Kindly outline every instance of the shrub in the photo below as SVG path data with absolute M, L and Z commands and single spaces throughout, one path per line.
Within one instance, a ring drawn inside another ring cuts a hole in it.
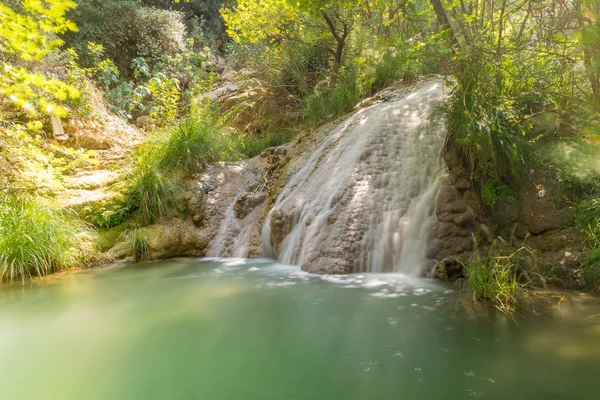
M 481 199 L 483 204 L 492 208 L 498 200 L 510 199 L 512 195 L 511 189 L 507 186 L 494 181 L 487 181 L 482 184 L 481 190 Z
M 145 57 L 152 60 L 159 60 L 169 54 L 173 54 L 185 47 L 185 36 L 186 30 L 183 13 L 143 6 L 139 0 L 108 0 L 104 1 L 86 0 L 80 0 L 77 7 L 67 15 L 80 27 L 78 32 L 69 33 L 65 38 L 67 47 L 73 47 L 79 54 L 85 66 L 91 66 L 92 61 L 86 51 L 88 41 L 104 45 L 106 57 L 114 61 L 120 71 L 128 76 L 132 76 L 131 62 L 138 57 Z
M 600 198 L 596 197 L 591 197 L 593 198 L 586 199 L 577 203 L 574 209 L 575 217 L 577 226 L 583 231 L 586 237 L 587 245 L 591 248 L 596 248 L 600 247 Z
M 10 280 L 30 278 L 36 275 L 40 277 L 76 265 L 79 260 L 83 250 L 91 242 L 93 231 L 89 226 L 70 213 L 43 205 L 35 198 L 22 195 L 16 196 L 5 196 L 0 203 L 0 266 L 2 279 Z
M 317 123 L 327 118 L 334 117 L 345 113 L 349 111 L 361 100 L 362 96 L 357 79 L 356 71 L 352 70 L 345 71 L 333 81 L 327 81 L 323 84 L 315 88 L 313 94 L 308 97 L 305 102 L 305 113 L 308 120 L 312 123 Z

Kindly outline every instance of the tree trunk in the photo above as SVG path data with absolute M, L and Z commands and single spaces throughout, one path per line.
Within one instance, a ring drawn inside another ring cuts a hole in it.
M 453 47 L 453 51 L 454 53 L 459 46 L 459 43 L 450 24 L 448 17 L 444 8 L 440 0 L 431 0 L 432 5 L 436 14 L 438 22 L 443 29 L 449 31 L 450 35 L 450 40 Z

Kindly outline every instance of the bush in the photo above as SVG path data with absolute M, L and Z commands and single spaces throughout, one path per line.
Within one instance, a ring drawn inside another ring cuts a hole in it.
M 143 6 L 139 0 L 107 0 L 103 1 L 87 0 L 80 0 L 77 7 L 67 15 L 79 27 L 79 31 L 67 34 L 65 40 L 67 47 L 73 47 L 79 54 L 84 65 L 88 67 L 92 65 L 92 61 L 86 51 L 88 42 L 98 43 L 104 46 L 106 56 L 114 61 L 120 71 L 128 76 L 132 76 L 131 62 L 138 57 L 145 57 L 150 60 L 158 61 L 169 54 L 173 54 L 185 47 L 185 38 L 186 30 L 183 13 Z
M 40 277 L 76 265 L 82 255 L 83 249 L 91 242 L 93 230 L 75 216 L 63 210 L 54 209 L 41 204 L 37 199 L 25 196 L 10 196 L 0 199 L 0 265 L 2 279 L 10 280 L 30 278 L 36 275 Z
M 588 255 L 583 264 L 583 274 L 584 282 L 586 289 L 592 292 L 597 291 L 600 287 L 600 248 L 594 248 Z
M 491 181 L 487 181 L 482 184 L 481 190 L 481 199 L 483 204 L 489 207 L 493 207 L 498 200 L 509 200 L 512 196 L 512 192 L 510 188 L 497 182 Z
M 478 78 L 465 78 L 459 81 L 448 103 L 447 114 L 450 134 L 448 138 L 446 149 L 458 157 L 464 163 L 459 167 L 466 167 L 463 171 L 458 170 L 454 171 L 468 178 L 479 181 L 492 181 L 510 184 L 518 182 L 528 150 L 528 144 L 524 136 L 524 132 L 519 131 L 519 127 L 513 129 L 514 124 L 519 118 L 519 113 L 514 109 L 510 99 L 501 95 L 495 96 L 490 95 L 489 89 L 479 84 Z
M 586 237 L 587 245 L 591 248 L 600 248 L 600 198 L 596 197 L 591 197 L 593 198 L 586 199 L 577 203 L 574 209 L 576 223 L 580 230 L 583 231 Z

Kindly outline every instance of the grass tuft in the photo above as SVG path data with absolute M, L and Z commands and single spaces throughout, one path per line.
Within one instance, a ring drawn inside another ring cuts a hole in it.
M 124 232 L 125 240 L 127 244 L 128 254 L 135 257 L 135 261 L 138 262 L 146 258 L 149 254 L 149 249 L 150 251 L 148 236 L 145 230 L 138 227 L 131 229 Z
M 36 198 L 23 195 L 17 196 L 10 196 L 3 197 L 0 203 L 0 270 L 2 279 L 12 282 L 17 279 L 23 280 L 36 276 L 41 277 L 60 270 L 74 266 L 80 261 L 84 251 L 92 241 L 94 230 L 75 216 L 67 211 L 55 209 L 41 204 Z
M 234 138 L 223 134 L 217 125 L 205 118 L 194 118 L 190 117 L 167 130 L 167 140 L 157 150 L 156 158 L 160 167 L 167 169 L 178 169 L 190 174 L 200 172 L 211 162 L 240 158 L 235 150 L 235 142 Z
M 182 189 L 173 178 L 156 166 L 143 164 L 138 167 L 138 171 L 132 176 L 133 185 L 129 189 L 126 194 L 127 208 L 131 210 L 139 209 L 142 220 L 146 225 L 157 220 L 166 217 L 170 210 L 174 209 L 181 195 Z
M 484 255 L 477 250 L 475 260 L 465 262 L 465 281 L 474 301 L 491 304 L 498 310 L 511 317 L 515 314 L 524 296 L 525 289 L 529 284 L 529 278 L 520 265 L 523 259 L 520 254 L 524 252 L 530 252 L 527 248 L 523 247 L 507 255 L 494 243 Z
M 294 134 L 290 131 L 272 131 L 255 138 L 250 138 L 243 141 L 241 152 L 246 158 L 252 158 L 258 156 L 265 148 L 280 146 L 292 140 Z

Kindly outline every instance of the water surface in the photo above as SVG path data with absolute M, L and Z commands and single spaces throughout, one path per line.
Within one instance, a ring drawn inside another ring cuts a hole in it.
M 529 399 L 597 399 L 600 370 L 600 326 L 564 320 L 532 319 L 516 324 L 502 317 L 470 319 L 454 310 L 456 294 L 453 288 L 427 280 L 409 280 L 398 275 L 313 276 L 263 260 L 189 260 L 84 271 L 39 285 L 0 288 L 0 390 L 2 399 L 287 399 Z

